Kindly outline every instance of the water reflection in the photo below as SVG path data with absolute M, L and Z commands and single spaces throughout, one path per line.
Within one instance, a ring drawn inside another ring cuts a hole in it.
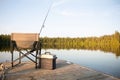
M 52 45 L 44 44 L 43 47 L 45 49 L 59 49 L 57 50 L 62 49 L 67 49 L 68 50 L 73 49 L 82 50 L 80 49 L 87 50 L 98 50 L 106 52 L 111 52 L 116 55 L 116 57 L 120 56 L 120 45 L 114 45 L 116 46 L 112 45 L 93 45 L 95 46 L 91 45 L 87 44 L 89 45 L 81 45 L 83 46 L 71 44 L 70 46 L 70 44 L 68 45 L 62 45 L 64 44 L 58 45 L 56 44 Z
M 85 45 L 81 46 L 77 45 L 61 45 L 63 44 L 59 45 L 53 44 L 55 45 L 51 44 L 53 45 L 43 44 L 42 49 L 59 49 L 57 50 L 62 49 L 67 49 L 68 50 L 73 49 L 82 50 L 80 49 L 87 50 L 98 50 L 106 52 L 104 53 L 109 52 L 107 53 L 111 52 L 117 56 L 115 57 L 119 57 L 120 55 L 120 45 L 112 46 L 114 45 L 105 45 L 107 46 L 103 45 L 105 46 L 98 45 L 94 46 L 90 45 Z M 10 51 L 10 47 L 8 46 L 0 46 L 0 52 L 1 52 L 4 51 L 2 52 L 6 51 Z

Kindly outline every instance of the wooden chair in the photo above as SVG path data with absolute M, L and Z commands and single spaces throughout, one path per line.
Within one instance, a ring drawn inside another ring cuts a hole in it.
M 25 57 L 26 57 L 30 60 L 35 63 L 35 67 L 38 68 L 39 64 L 40 63 L 38 58 L 36 57 L 40 56 L 41 52 L 41 43 L 39 41 L 39 34 L 35 33 L 12 33 L 11 36 L 11 54 L 12 54 L 11 58 L 12 56 L 11 61 L 12 67 L 13 67 L 21 63 L 21 59 Z M 18 51 L 19 53 L 19 57 L 15 59 L 14 58 L 14 50 Z M 28 56 L 28 55 L 32 55 L 34 58 L 34 59 Z

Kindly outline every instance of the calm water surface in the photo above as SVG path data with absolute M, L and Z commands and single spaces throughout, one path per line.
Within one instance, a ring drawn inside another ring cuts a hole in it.
M 98 50 L 98 51 L 82 50 L 77 50 L 73 49 L 69 50 L 65 50 L 61 49 L 62 50 L 51 49 L 47 49 L 49 50 L 42 50 L 42 54 L 43 53 L 46 51 L 52 52 L 51 53 L 56 55 L 58 58 L 59 59 L 70 61 L 77 64 L 84 66 L 89 67 L 95 70 L 106 73 L 107 74 L 120 78 L 120 56 L 118 57 L 114 56 L 116 55 L 110 52 L 108 52 L 106 53 Z M 9 61 L 11 60 L 11 56 L 10 52 L 0 52 L 0 62 L 4 62 Z M 29 60 L 25 58 L 24 57 L 23 61 Z M 18 56 L 16 53 L 15 57 Z

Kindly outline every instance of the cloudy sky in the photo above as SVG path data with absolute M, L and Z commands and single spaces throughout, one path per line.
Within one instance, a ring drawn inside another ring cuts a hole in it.
M 120 0 L 0 0 L 0 34 L 10 34 L 13 32 L 35 33 L 39 33 L 41 27 L 47 12 L 51 4 L 52 4 L 50 11 L 45 23 L 45 26 L 42 31 L 40 36 L 45 37 L 45 36 L 50 37 L 81 37 L 96 36 L 100 36 L 108 34 L 112 34 L 116 31 L 119 31 L 120 33 Z

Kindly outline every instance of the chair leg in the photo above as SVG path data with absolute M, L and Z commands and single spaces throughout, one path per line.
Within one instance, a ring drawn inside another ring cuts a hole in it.
M 11 54 L 11 61 L 12 67 L 14 67 L 13 62 L 13 51 Z
M 38 67 L 38 63 L 37 59 L 38 55 L 38 50 L 36 50 L 35 62 L 36 61 L 35 66 L 36 70 Z
M 19 53 L 19 64 L 21 63 L 21 59 L 20 56 L 21 58 L 21 53 Z
M 41 56 L 40 58 L 41 54 L 41 48 L 39 51 L 39 68 L 41 68 Z

